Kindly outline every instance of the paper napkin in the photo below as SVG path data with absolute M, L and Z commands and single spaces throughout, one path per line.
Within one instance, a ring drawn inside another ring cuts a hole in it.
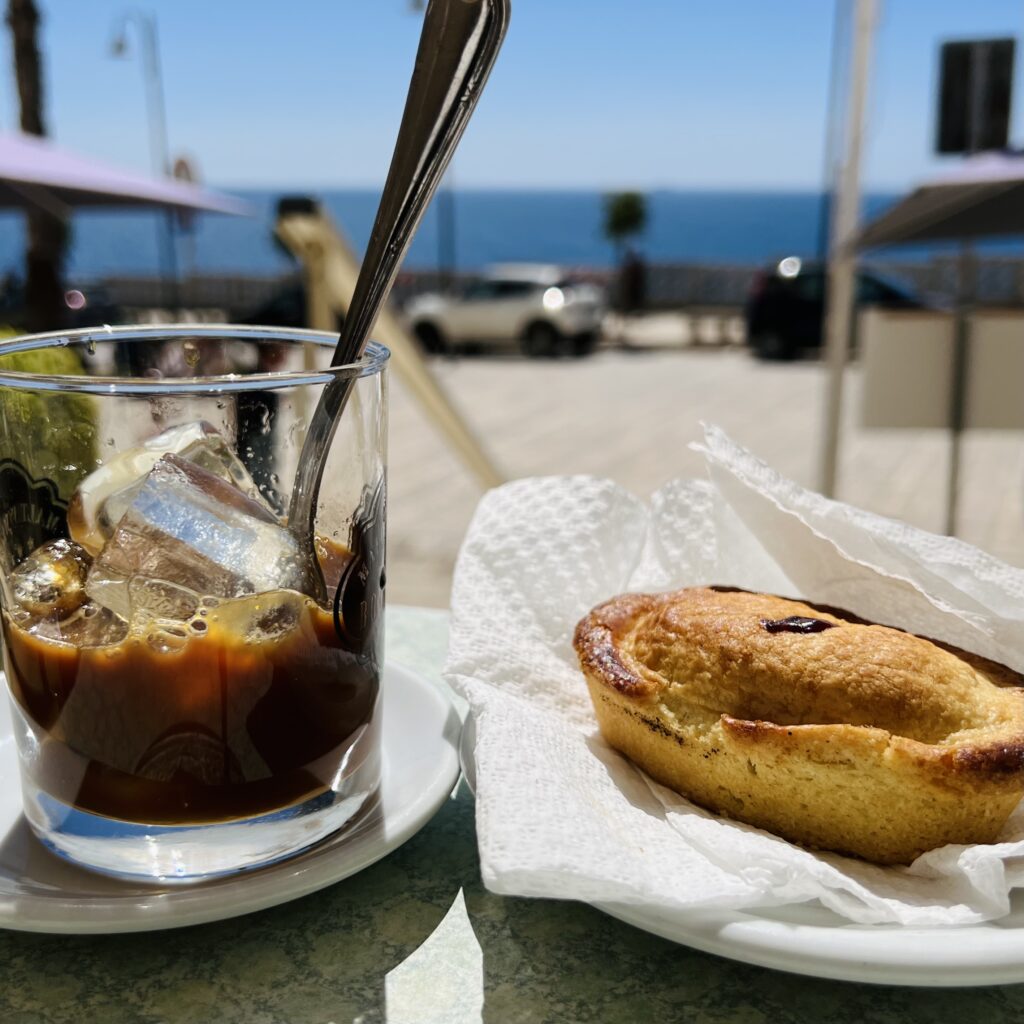
M 708 479 L 673 481 L 645 503 L 609 481 L 586 477 L 537 478 L 508 483 L 484 496 L 465 539 L 455 573 L 447 679 L 469 702 L 476 728 L 477 823 L 483 876 L 488 889 L 503 894 L 650 905 L 659 908 L 753 908 L 815 900 L 855 922 L 939 926 L 995 919 L 1009 912 L 1010 888 L 1024 885 L 1024 812 L 1017 809 L 998 844 L 932 850 L 907 868 L 880 867 L 837 855 L 811 852 L 756 829 L 710 814 L 648 778 L 601 740 L 571 642 L 575 623 L 595 605 L 624 591 L 658 591 L 714 583 L 807 598 L 957 645 L 1024 671 L 1024 574 L 955 539 L 939 537 L 816 495 L 785 479 L 711 426 L 704 433 Z

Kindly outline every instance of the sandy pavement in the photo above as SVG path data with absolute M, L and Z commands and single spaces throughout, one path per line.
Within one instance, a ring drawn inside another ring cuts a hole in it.
M 788 476 L 807 486 L 814 485 L 822 407 L 823 371 L 819 363 L 760 364 L 735 347 L 651 351 L 605 351 L 585 360 L 531 361 L 510 356 L 471 357 L 433 362 L 439 378 L 508 478 L 546 474 L 589 473 L 610 477 L 639 495 L 646 495 L 673 476 L 703 474 L 702 459 L 687 446 L 701 436 L 700 421 L 714 422 Z M 445 607 L 458 547 L 481 491 L 393 376 L 391 395 L 389 565 L 389 602 Z M 867 431 L 857 427 L 858 372 L 848 372 L 839 498 L 934 531 L 942 526 L 948 446 L 944 433 L 931 431 Z M 964 445 L 960 536 L 1015 564 L 1024 565 L 1024 444 L 1019 433 L 980 432 L 967 435 Z

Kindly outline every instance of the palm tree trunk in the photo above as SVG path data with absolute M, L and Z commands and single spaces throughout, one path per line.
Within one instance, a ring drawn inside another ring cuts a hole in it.
M 65 220 L 49 211 L 34 206 L 27 209 L 27 242 L 25 288 L 27 327 L 31 332 L 62 328 L 64 319 L 65 307 L 63 300 L 62 270 L 68 232 Z M 15 69 L 20 105 L 20 128 L 26 133 L 42 136 L 47 135 L 43 114 L 43 83 L 37 34 L 40 19 L 35 0 L 8 0 L 7 22 L 12 34 Z

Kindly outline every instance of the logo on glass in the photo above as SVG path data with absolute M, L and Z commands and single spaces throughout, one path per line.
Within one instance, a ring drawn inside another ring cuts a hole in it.
M 61 499 L 56 485 L 51 479 L 34 479 L 20 463 L 10 459 L 0 460 L 0 536 L 15 565 L 46 541 L 67 536 L 67 502 Z

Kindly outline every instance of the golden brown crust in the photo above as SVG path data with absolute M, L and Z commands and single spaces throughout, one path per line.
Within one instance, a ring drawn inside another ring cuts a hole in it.
M 636 697 L 652 696 L 657 686 L 656 682 L 642 679 L 635 667 L 625 661 L 618 642 L 639 618 L 653 607 L 656 599 L 647 595 L 626 595 L 600 606 L 578 624 L 575 633 L 574 644 L 583 669 L 601 677 L 604 682 L 625 694 Z
M 596 608 L 576 626 L 575 645 L 604 736 L 654 776 L 707 806 L 806 844 L 840 850 L 883 862 L 905 862 L 927 849 L 948 842 L 976 842 L 993 840 L 1024 788 L 1024 678 L 1002 666 L 894 628 L 871 624 L 838 610 L 773 596 L 723 588 L 691 588 L 664 595 L 623 595 Z M 778 622 L 795 616 L 815 621 L 803 626 L 820 632 L 772 632 Z

